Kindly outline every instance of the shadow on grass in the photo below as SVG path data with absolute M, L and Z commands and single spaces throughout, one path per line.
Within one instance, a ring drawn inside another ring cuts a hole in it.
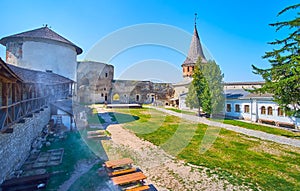
M 111 117 L 112 122 L 119 124 L 132 122 L 140 119 L 140 117 L 132 115 L 122 113 L 114 112 L 108 112 L 108 113 Z

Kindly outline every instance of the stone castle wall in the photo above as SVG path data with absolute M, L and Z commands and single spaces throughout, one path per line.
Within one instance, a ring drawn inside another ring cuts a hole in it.
M 110 94 L 112 86 L 112 82 L 114 75 L 114 66 L 98 62 L 88 61 L 83 62 L 78 62 L 77 67 L 77 100 L 82 103 L 90 103 L 88 104 L 96 103 L 100 103 L 109 102 L 110 98 Z
M 112 99 L 111 103 L 118 103 L 125 104 L 132 103 L 147 104 L 152 103 L 156 101 L 162 101 L 167 103 L 169 98 L 173 96 L 174 90 L 171 84 L 167 83 L 156 83 L 149 81 L 144 81 L 122 80 L 114 80 L 113 83 L 112 91 L 111 96 L 112 94 Z
M 39 113 L 34 113 L 32 118 L 25 118 L 25 123 L 18 123 L 13 126 L 13 133 L 9 134 L 0 134 L 0 154 L 1 158 L 0 159 L 1 163 L 0 168 L 0 185 L 8 175 L 14 170 L 19 168 L 24 162 L 29 155 L 31 148 L 32 143 L 42 130 L 45 125 L 49 122 L 50 118 L 50 106 Z

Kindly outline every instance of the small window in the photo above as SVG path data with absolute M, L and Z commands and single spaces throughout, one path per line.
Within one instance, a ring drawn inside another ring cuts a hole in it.
M 248 105 L 244 105 L 244 113 L 249 113 L 250 111 L 250 106 Z
M 266 110 L 265 106 L 262 106 L 261 109 L 261 114 L 265 114 L 264 115 L 266 114 Z
M 105 94 L 101 93 L 101 97 L 104 97 L 104 95 Z
M 284 116 L 284 114 L 283 109 L 279 107 L 277 110 L 278 114 L 278 116 Z
M 136 97 L 136 101 L 139 102 L 140 100 L 140 95 L 137 94 Z
M 105 75 L 106 79 L 108 77 L 108 73 L 106 71 Z
M 240 112 L 240 106 L 241 105 L 237 104 L 235 106 L 235 112 Z
M 273 115 L 273 111 L 272 107 L 268 107 L 268 115 Z
M 106 88 L 104 88 L 104 91 L 106 91 Z
M 190 72 L 190 69 L 188 65 L 187 70 L 187 72 Z
M 226 106 L 226 110 L 227 112 L 231 112 L 231 104 L 227 104 Z

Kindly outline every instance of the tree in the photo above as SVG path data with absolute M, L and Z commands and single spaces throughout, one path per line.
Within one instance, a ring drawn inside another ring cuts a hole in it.
M 218 65 L 213 61 L 209 61 L 206 63 L 202 63 L 200 58 L 195 66 L 192 83 L 190 85 L 188 94 L 186 100 L 186 104 L 191 108 L 198 108 L 198 112 L 200 115 L 201 110 L 206 113 L 210 115 L 219 113 L 223 110 L 224 106 L 223 85 L 222 86 L 223 75 Z
M 215 61 L 210 60 L 206 63 L 200 64 L 200 68 L 205 78 L 208 83 L 209 89 L 211 96 L 211 105 L 212 111 L 211 109 L 211 114 L 219 114 L 223 112 L 224 110 L 224 101 L 225 103 L 224 93 L 223 80 L 224 76 L 221 71 L 220 67 L 217 65 Z
M 280 30 L 286 29 L 290 32 L 286 38 L 280 40 L 276 40 L 273 42 L 268 43 L 275 46 L 275 47 L 271 52 L 266 52 L 263 58 L 268 60 L 271 63 L 271 67 L 266 69 L 261 69 L 252 65 L 254 73 L 262 76 L 266 83 L 260 88 L 254 89 L 253 92 L 265 93 L 269 93 L 273 94 L 274 101 L 278 103 L 282 107 L 283 107 L 288 115 L 300 116 L 300 47 L 300 22 L 299 11 L 296 17 L 292 20 L 277 22 L 269 25 L 276 28 L 276 32 Z M 300 8 L 300 3 L 286 8 L 279 12 L 277 16 L 292 10 L 296 10 Z

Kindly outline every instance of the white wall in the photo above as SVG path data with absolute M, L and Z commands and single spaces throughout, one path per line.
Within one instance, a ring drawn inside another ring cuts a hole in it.
M 265 120 L 277 122 L 294 124 L 299 127 L 300 125 L 300 120 L 299 118 L 284 116 L 278 116 L 278 104 L 277 104 L 271 100 L 267 100 L 261 99 L 262 100 L 252 99 L 229 99 L 231 100 L 226 100 L 225 107 L 225 112 L 227 116 L 229 116 L 237 118 L 241 118 L 247 120 L 256 122 L 257 121 L 261 119 L 261 120 Z M 244 110 L 244 105 L 249 105 L 249 113 L 245 113 Z M 235 109 L 235 105 L 237 104 L 241 105 L 240 106 L 240 112 L 236 112 Z M 227 112 L 226 110 L 227 104 L 231 104 L 231 112 Z M 272 115 L 268 115 L 268 107 L 272 107 L 273 113 Z M 264 106 L 266 109 L 266 114 L 261 114 L 261 108 Z
M 69 45 L 53 41 L 45 41 L 41 42 L 33 41 L 24 41 L 22 47 L 22 55 L 19 59 L 15 57 L 10 59 L 17 59 L 17 61 L 11 60 L 8 61 L 9 63 L 18 65 L 19 66 L 36 70 L 44 71 L 48 70 L 52 70 L 52 72 L 58 74 L 76 81 L 76 73 L 77 63 L 76 59 L 77 55 L 75 48 Z

